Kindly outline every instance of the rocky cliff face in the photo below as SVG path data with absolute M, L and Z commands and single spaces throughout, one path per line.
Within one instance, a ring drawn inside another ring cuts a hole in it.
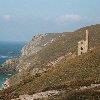
M 36 53 L 49 44 L 53 42 L 56 38 L 57 37 L 61 35 L 62 34 L 53 33 L 55 34 L 51 33 L 47 33 L 49 34 L 41 34 L 37 36 L 33 36 L 32 40 L 23 47 L 21 51 L 21 57 L 26 56 L 30 56 L 31 54 L 35 54 Z
M 62 35 L 63 34 L 55 33 L 50 33 L 46 34 L 41 34 L 37 36 L 34 36 L 31 41 L 24 46 L 21 51 L 21 55 L 19 59 L 19 65 L 18 63 L 17 67 L 21 73 L 22 70 L 27 70 L 30 66 L 34 66 L 35 67 L 34 65 L 39 63 L 39 57 L 38 52 L 45 48 L 49 45 L 53 43 L 56 39 L 58 37 Z
M 18 71 L 17 67 L 16 67 L 19 62 L 19 59 L 17 58 L 12 58 L 14 59 L 10 59 L 3 63 L 0 68 L 0 73 L 1 73 L 5 74 L 3 73 L 10 74 L 14 74 L 18 73 Z

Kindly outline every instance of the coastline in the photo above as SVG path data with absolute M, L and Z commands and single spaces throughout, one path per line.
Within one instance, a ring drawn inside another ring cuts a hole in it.
M 12 74 L 0 74 L 0 90 L 2 90 L 4 82 L 12 76 Z

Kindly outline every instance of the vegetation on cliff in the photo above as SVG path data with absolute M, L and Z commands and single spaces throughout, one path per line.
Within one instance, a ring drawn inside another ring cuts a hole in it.
M 82 28 L 73 32 L 69 32 L 61 33 L 60 35 L 60 33 L 56 35 L 54 33 L 54 38 L 52 41 L 52 38 L 51 38 L 52 42 L 48 43 L 48 45 L 44 46 L 41 50 L 34 54 L 29 55 L 31 56 L 22 57 L 22 59 L 20 59 L 18 66 L 21 71 L 20 74 L 17 75 L 12 78 L 13 81 L 14 79 L 14 84 L 21 81 L 25 78 L 27 78 L 24 76 L 30 77 L 30 75 L 33 76 L 34 68 L 43 68 L 47 69 L 51 67 L 50 63 L 54 62 L 60 57 L 67 56 L 65 55 L 73 54 L 73 53 L 77 55 L 77 45 L 78 41 L 79 41 L 85 38 L 85 32 L 87 28 L 89 32 L 89 47 L 90 49 L 95 47 L 96 46 L 100 45 L 100 24 L 96 24 L 98 25 L 94 25 Z M 50 35 L 50 37 L 53 37 L 53 36 L 49 34 L 48 36 L 47 34 L 47 39 Z M 47 44 L 47 41 L 46 42 Z M 13 85 L 13 82 L 12 83 Z
M 20 64 L 23 67 L 27 67 L 27 69 L 22 70 L 22 72 L 12 77 L 11 82 L 14 84 L 15 81 L 18 81 L 18 84 L 16 84 L 9 88 L 0 92 L 0 97 L 6 100 L 7 97 L 9 100 L 12 98 L 15 98 L 23 94 L 29 94 L 31 95 L 35 93 L 48 91 L 51 90 L 63 90 L 67 91 L 63 94 L 65 95 L 61 95 L 55 98 L 56 100 L 60 100 L 68 98 L 68 100 L 72 100 L 76 99 L 81 100 L 81 97 L 83 100 L 92 98 L 92 99 L 97 97 L 98 99 L 100 96 L 100 86 L 97 87 L 99 88 L 90 88 L 84 89 L 84 86 L 88 87 L 92 85 L 90 84 L 100 84 L 100 37 L 100 25 L 94 25 L 88 27 L 82 28 L 74 32 L 68 33 L 62 33 L 62 35 L 57 37 L 54 41 L 35 54 L 33 54 L 30 56 L 23 58 Z M 86 29 L 88 29 L 90 34 L 89 35 L 89 48 L 92 49 L 88 51 L 90 52 L 84 54 L 80 56 L 77 56 L 77 42 L 84 38 L 85 33 L 84 35 Z M 34 68 L 46 68 L 47 70 L 43 73 L 38 73 L 34 75 L 30 74 Z M 59 57 L 63 57 L 62 58 L 55 66 L 47 66 L 49 62 L 56 61 Z M 29 64 L 28 68 L 26 64 L 27 63 Z M 71 57 L 68 59 L 69 55 Z M 83 90 L 81 89 L 82 87 L 83 89 Z
M 85 95 L 91 96 L 91 94 L 92 93 L 95 92 L 91 90 L 87 90 L 86 91 L 86 92 L 80 90 L 75 92 L 76 91 L 72 92 L 74 91 L 72 90 L 80 89 L 80 87 L 86 86 L 90 86 L 92 84 L 100 84 L 100 72 L 99 74 L 100 68 L 100 47 L 98 47 L 93 50 L 88 52 L 87 54 L 82 54 L 84 55 L 74 58 L 73 58 L 67 61 L 62 62 L 59 66 L 56 66 L 56 67 L 49 70 L 45 73 L 43 74 L 39 77 L 34 77 L 34 78 L 27 81 L 24 80 L 24 82 L 18 85 L 12 86 L 11 88 L 7 88 L 9 89 L 3 91 L 2 93 L 5 97 L 5 94 L 9 97 L 17 96 L 23 94 L 32 94 L 43 91 L 53 90 L 57 90 L 61 89 L 65 90 L 69 90 L 69 96 L 66 94 L 68 97 L 73 93 L 75 94 L 72 96 L 75 96 L 78 92 L 78 95 L 83 93 Z M 88 91 L 90 91 L 92 92 L 89 94 L 86 94 L 87 92 Z M 95 89 L 96 93 L 97 91 Z

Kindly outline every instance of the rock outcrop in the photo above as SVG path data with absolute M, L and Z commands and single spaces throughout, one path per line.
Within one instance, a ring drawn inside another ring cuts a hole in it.
M 41 34 L 37 36 L 33 36 L 32 40 L 22 48 L 21 52 L 21 56 L 30 56 L 32 54 L 36 53 L 42 49 L 44 47 L 53 42 L 56 37 L 62 34 L 53 33 L 55 34 L 51 33 L 47 33 L 49 34 Z
M 38 93 L 31 95 L 20 95 L 19 98 L 13 99 L 11 100 L 38 100 L 39 99 L 48 100 L 48 98 L 55 96 L 56 96 L 62 93 L 62 91 L 52 90 L 50 91 L 49 91 Z
M 18 58 L 12 58 L 14 59 L 5 60 L 7 61 L 3 63 L 0 68 L 0 73 L 2 73 L 5 74 L 3 73 L 10 74 L 14 74 L 18 73 L 17 67 L 16 67 L 19 62 Z

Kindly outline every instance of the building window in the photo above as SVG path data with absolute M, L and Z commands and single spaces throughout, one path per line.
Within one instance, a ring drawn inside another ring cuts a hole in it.
M 82 52 L 81 53 L 82 55 Z
M 81 47 L 81 50 L 83 50 L 83 47 Z

